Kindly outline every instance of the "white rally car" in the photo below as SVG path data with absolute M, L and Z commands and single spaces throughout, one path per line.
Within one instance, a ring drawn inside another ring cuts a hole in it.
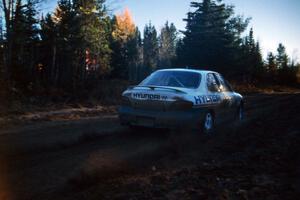
M 130 87 L 122 94 L 122 104 L 119 108 L 119 118 L 122 125 L 147 127 L 158 128 L 184 128 L 190 126 L 200 128 L 206 133 L 210 133 L 216 124 L 228 121 L 232 121 L 234 119 L 243 120 L 243 97 L 239 94 L 233 91 L 229 84 L 219 73 L 211 71 L 184 69 L 166 69 L 164 70 L 159 70 L 153 73 L 138 85 Z

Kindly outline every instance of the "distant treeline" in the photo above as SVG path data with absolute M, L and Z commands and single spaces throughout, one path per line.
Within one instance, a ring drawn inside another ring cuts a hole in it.
M 100 81 L 111 79 L 122 79 L 137 82 L 155 70 L 161 68 L 184 67 L 215 70 L 238 82 L 257 84 L 262 83 L 295 85 L 299 83 L 299 64 L 289 58 L 283 45 L 279 43 L 277 53 L 269 53 L 267 59 L 263 60 L 259 42 L 254 39 L 252 27 L 247 36 L 242 36 L 247 29 L 250 19 L 234 14 L 234 6 L 225 5 L 222 1 L 206 0 L 191 3 L 191 11 L 187 13 L 185 31 L 178 31 L 173 23 L 166 22 L 161 30 L 157 31 L 151 23 L 145 25 L 143 36 L 132 20 L 128 10 L 119 15 L 111 16 L 107 12 L 105 0 L 59 0 L 55 11 L 41 17 L 39 9 L 40 0 L 1 0 L 0 25 L 0 66 L 2 87 L 13 88 L 26 92 L 41 89 L 46 91 L 52 88 L 58 88 L 70 92 L 76 92 L 81 89 L 94 88 Z

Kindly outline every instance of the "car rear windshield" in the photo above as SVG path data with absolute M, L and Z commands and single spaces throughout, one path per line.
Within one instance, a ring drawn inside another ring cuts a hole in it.
M 159 71 L 152 74 L 141 83 L 140 86 L 163 86 L 174 87 L 189 88 L 194 89 L 199 87 L 201 79 L 201 74 L 195 72 L 175 71 Z

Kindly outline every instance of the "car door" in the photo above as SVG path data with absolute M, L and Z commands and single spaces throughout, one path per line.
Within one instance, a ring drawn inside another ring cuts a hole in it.
M 226 116 L 227 108 L 228 110 L 227 105 L 225 97 L 221 90 L 221 85 L 215 73 L 208 73 L 206 78 L 207 90 L 207 96 L 210 97 L 217 97 L 218 101 L 216 102 L 212 102 L 213 107 L 215 112 L 215 117 L 216 123 L 223 123 Z
M 227 113 L 229 118 L 232 119 L 235 115 L 236 111 L 236 107 L 235 96 L 234 91 L 233 91 L 231 86 L 228 83 L 222 76 L 222 75 L 216 73 L 215 75 L 216 77 L 219 81 L 220 85 L 220 89 L 224 97 L 224 102 L 226 106 L 226 113 Z

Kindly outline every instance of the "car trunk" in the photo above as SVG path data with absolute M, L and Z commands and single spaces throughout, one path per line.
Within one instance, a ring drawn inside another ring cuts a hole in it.
M 131 102 L 132 106 L 136 109 L 155 111 L 165 111 L 169 109 L 172 104 L 176 101 L 176 98 L 179 98 L 183 92 L 179 91 L 178 89 L 170 88 L 155 88 L 149 89 L 151 88 L 146 88 L 144 89 L 137 89 L 133 90 L 131 97 Z

